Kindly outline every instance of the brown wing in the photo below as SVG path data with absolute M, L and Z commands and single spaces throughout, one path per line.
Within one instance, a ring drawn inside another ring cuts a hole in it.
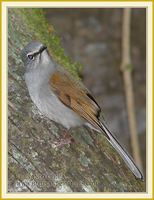
M 100 114 L 100 108 L 97 103 L 94 99 L 90 94 L 86 88 L 77 81 L 76 81 L 66 73 L 64 72 L 56 71 L 51 77 L 49 82 L 52 87 L 51 87 L 60 100 L 62 102 L 68 107 L 73 110 L 90 123 L 96 128 L 100 128 L 100 124 L 98 119 Z

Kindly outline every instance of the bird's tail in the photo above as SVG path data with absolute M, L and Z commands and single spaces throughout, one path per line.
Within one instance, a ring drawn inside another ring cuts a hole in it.
M 125 150 L 120 144 L 118 141 L 103 123 L 101 123 L 101 127 L 102 129 L 105 133 L 105 135 L 107 139 L 110 143 L 117 151 L 120 155 L 126 164 L 135 176 L 138 180 L 139 179 L 143 180 L 143 176 L 141 172 L 133 160 L 133 159 Z

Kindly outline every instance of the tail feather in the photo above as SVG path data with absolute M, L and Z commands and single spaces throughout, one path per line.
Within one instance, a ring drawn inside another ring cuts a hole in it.
M 107 139 L 110 143 L 117 151 L 120 155 L 126 164 L 135 176 L 138 179 L 144 180 L 142 179 L 144 179 L 142 174 L 138 167 L 137 167 L 135 163 L 131 157 L 124 149 L 120 144 L 118 141 L 103 123 L 101 123 L 101 129 L 105 132 L 105 136 L 107 135 L 106 139 L 107 137 Z

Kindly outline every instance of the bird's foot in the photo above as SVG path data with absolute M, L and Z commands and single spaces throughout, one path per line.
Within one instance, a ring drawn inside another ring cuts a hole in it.
M 74 139 L 72 137 L 69 133 L 68 131 L 64 130 L 64 134 L 62 138 L 61 138 L 57 141 L 54 142 L 54 146 L 57 148 L 61 148 L 65 146 L 65 145 L 69 145 L 73 143 L 74 143 Z

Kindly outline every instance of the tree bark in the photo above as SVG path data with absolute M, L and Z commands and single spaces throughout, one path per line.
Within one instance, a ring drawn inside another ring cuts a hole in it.
M 49 27 L 44 17 L 41 9 L 18 9 L 10 8 L 8 15 L 9 19 L 8 36 L 8 119 L 8 192 L 140 192 L 145 191 L 144 183 L 136 179 L 119 156 L 106 140 L 103 135 L 99 135 L 93 131 L 82 127 L 71 130 L 70 133 L 74 139 L 74 143 L 65 146 L 61 148 L 56 148 L 54 143 L 63 137 L 63 127 L 51 121 L 40 114 L 30 98 L 24 79 L 24 67 L 20 58 L 20 52 L 24 45 L 33 40 L 38 40 L 48 45 L 50 50 L 57 61 L 72 72 L 76 76 L 76 68 L 81 66 L 72 62 L 69 58 L 64 55 L 64 52 L 60 45 L 59 40 L 54 32 L 52 27 Z

